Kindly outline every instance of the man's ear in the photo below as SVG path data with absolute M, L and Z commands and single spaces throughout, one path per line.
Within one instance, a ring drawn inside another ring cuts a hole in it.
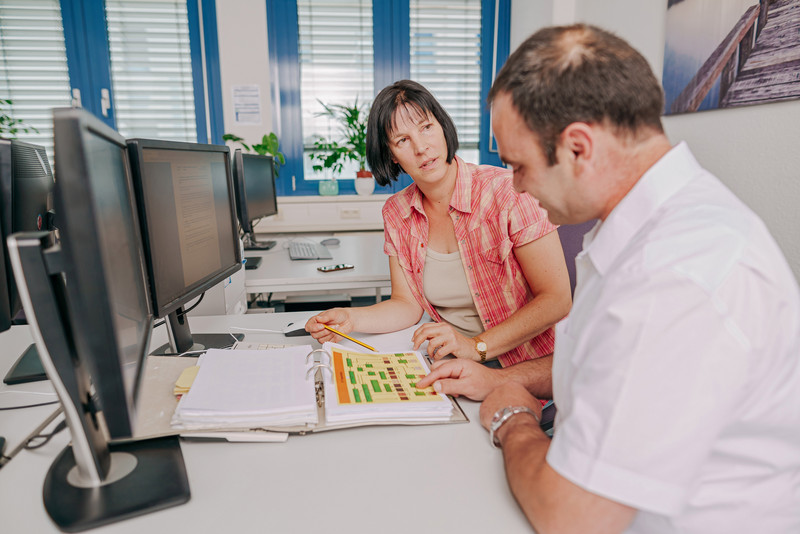
M 562 132 L 560 137 L 564 153 L 570 158 L 570 161 L 578 165 L 582 165 L 590 161 L 593 155 L 594 141 L 594 132 L 589 124 L 581 122 L 575 122 L 568 125 Z

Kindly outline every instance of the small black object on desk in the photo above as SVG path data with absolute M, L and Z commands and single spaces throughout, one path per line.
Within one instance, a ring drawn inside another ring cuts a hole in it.
M 261 241 L 249 240 L 243 244 L 244 250 L 259 250 L 264 251 L 272 249 L 277 243 L 275 240 Z
M 305 330 L 304 325 L 295 323 L 290 323 L 285 327 L 283 329 L 283 334 L 287 337 L 293 337 L 304 336 L 311 335 Z
M 256 269 L 262 262 L 263 258 L 260 256 L 249 256 L 245 258 L 245 269 L 248 270 Z

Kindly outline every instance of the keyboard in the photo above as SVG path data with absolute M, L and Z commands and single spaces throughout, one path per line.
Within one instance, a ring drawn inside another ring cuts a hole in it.
M 292 241 L 289 245 L 289 255 L 291 260 L 307 260 L 328 259 L 332 259 L 332 256 L 329 250 L 323 244 L 297 241 Z

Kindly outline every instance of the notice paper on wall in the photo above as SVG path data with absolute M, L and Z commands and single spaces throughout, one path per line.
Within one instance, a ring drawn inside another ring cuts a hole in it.
M 261 113 L 260 86 L 256 85 L 234 85 L 232 88 L 232 99 L 236 124 L 249 124 L 258 125 L 262 124 Z

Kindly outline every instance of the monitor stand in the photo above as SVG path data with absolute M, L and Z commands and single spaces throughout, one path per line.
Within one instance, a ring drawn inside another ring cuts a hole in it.
M 108 444 L 111 455 L 111 465 L 108 477 L 98 485 L 81 479 L 71 445 L 67 446 L 51 466 L 45 479 L 43 491 L 43 499 L 46 511 L 60 529 L 69 532 L 77 532 L 184 503 L 191 499 L 187 475 L 178 436 L 117 444 Z
M 31 344 L 23 353 L 13 365 L 2 381 L 6 384 L 11 385 L 43 380 L 48 379 L 42 364 L 35 344 Z
M 264 251 L 273 248 L 277 243 L 277 241 L 273 240 L 262 241 L 260 242 L 256 240 L 254 233 L 245 233 L 243 240 L 243 246 L 244 250 L 260 250 Z
M 170 342 L 159 347 L 149 354 L 154 355 L 168 355 L 177 356 L 188 352 L 201 351 L 213 348 L 225 349 L 230 347 L 237 341 L 244 340 L 244 334 L 221 333 L 217 334 L 192 334 L 189 328 L 188 321 L 182 307 L 166 315 L 165 319 Z

